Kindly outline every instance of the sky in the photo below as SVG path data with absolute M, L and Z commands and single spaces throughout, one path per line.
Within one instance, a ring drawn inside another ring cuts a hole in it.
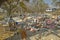
M 50 5 L 51 5 L 52 1 L 50 0 L 44 0 L 45 2 L 46 3 Z
M 47 3 L 48 4 L 50 8 L 55 8 L 57 7 L 51 4 L 53 2 L 50 0 L 44 0 L 46 4 Z
M 44 0 L 46 4 L 47 3 L 50 5 L 52 1 L 50 0 Z M 32 0 L 29 1 L 32 2 Z
M 57 7 L 51 4 L 53 2 L 50 0 L 45 0 L 43 1 L 49 5 L 49 7 L 53 8 L 55 7 Z M 32 0 L 29 1 L 32 2 Z
M 50 8 L 54 8 L 54 7 L 51 3 L 53 2 L 50 0 L 44 0 L 44 2 L 48 4 Z
M 57 7 L 51 4 L 53 2 L 50 0 L 43 0 L 46 1 L 44 2 L 48 4 L 50 8 L 59 8 L 57 5 Z M 60 1 L 60 0 L 56 0 L 59 1 Z
M 44 0 L 44 2 L 50 5 L 51 5 L 52 1 L 50 0 Z M 30 0 L 31 3 L 33 0 Z

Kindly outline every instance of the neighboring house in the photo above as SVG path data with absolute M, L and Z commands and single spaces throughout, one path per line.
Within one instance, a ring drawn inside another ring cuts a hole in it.
M 48 8 L 47 7 L 46 12 L 51 12 L 52 10 L 52 8 Z
M 47 11 L 45 12 L 50 12 L 55 11 L 58 9 L 56 8 L 49 8 L 45 10 Z

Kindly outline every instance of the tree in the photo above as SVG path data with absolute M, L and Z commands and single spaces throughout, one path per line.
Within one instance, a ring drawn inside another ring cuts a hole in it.
M 10 21 L 12 18 L 13 14 L 13 10 L 17 7 L 17 3 L 13 3 L 17 1 L 15 0 L 7 0 L 9 1 L 4 1 L 6 2 L 2 3 L 1 8 L 7 11 L 7 18 L 10 18 L 8 24 L 9 22 L 9 27 L 11 30 L 12 24 L 11 26 L 12 22 Z M 14 10 L 14 12 L 15 12 L 15 11 Z M 14 21 L 13 20 L 13 22 L 14 22 Z
M 20 2 L 20 0 L 7 0 L 9 1 L 4 1 L 6 2 L 2 3 L 1 8 L 7 11 L 7 17 L 11 19 L 12 19 L 11 15 L 12 17 L 15 11 L 16 12 L 20 11 L 24 12 L 24 11 L 28 12 L 30 10 L 26 10 L 28 9 L 24 3 L 22 2 L 24 1 Z M 9 27 L 11 27 L 11 23 L 9 21 Z M 22 10 L 21 11 L 21 9 L 22 9 Z M 17 10 L 18 11 L 16 11 L 16 10 Z M 17 12 L 17 14 L 18 14 L 18 13 Z
M 16 12 L 20 11 L 20 13 L 24 12 L 28 12 L 26 13 L 31 12 L 41 12 L 41 13 L 45 11 L 48 6 L 46 3 L 45 4 L 43 0 L 34 0 L 35 2 L 33 2 L 33 5 L 29 5 L 29 1 L 27 0 L 23 1 L 25 0 L 22 1 L 18 0 L 8 0 L 4 2 L 1 7 L 2 8 L 7 11 L 7 15 L 8 17 L 14 14 L 14 12 Z M 35 3 L 36 1 L 38 3 Z M 28 2 L 25 2 L 26 1 Z M 15 2 L 16 2 L 16 3 L 15 4 Z M 27 6 L 27 4 L 28 4 L 28 5 Z
M 45 4 L 43 0 L 32 0 L 32 2 L 30 4 L 28 0 L 28 2 L 24 2 L 27 0 L 23 1 L 24 5 L 24 9 L 27 9 L 24 11 L 27 11 L 28 13 L 28 11 L 36 13 L 34 12 L 39 12 L 37 13 L 41 12 L 44 12 L 48 6 L 46 3 Z M 21 5 L 20 4 L 20 6 L 21 6 Z M 22 6 L 22 8 L 23 8 L 23 7 Z
M 34 11 L 35 9 L 38 13 L 39 12 L 43 13 L 46 9 L 48 6 L 43 0 L 37 0 L 37 2 L 34 7 Z M 33 5 L 34 5 L 34 4 L 33 3 Z
M 58 0 L 52 0 L 52 3 L 55 7 L 59 8 L 53 13 L 56 15 L 60 15 L 60 1 Z
M 22 10 L 20 11 L 24 12 L 28 12 L 27 13 L 33 12 L 29 6 L 30 5 L 26 5 L 29 4 L 29 1 L 27 0 L 24 1 L 21 1 L 20 4 L 20 6 Z
M 58 6 L 60 6 L 60 1 L 58 0 L 51 0 L 53 5 Z
M 8 0 L 0 0 L 0 6 L 6 1 Z

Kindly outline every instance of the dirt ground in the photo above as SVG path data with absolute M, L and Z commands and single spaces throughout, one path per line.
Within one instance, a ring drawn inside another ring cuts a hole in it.
M 39 36 L 39 34 L 33 35 L 31 32 L 30 34 L 32 34 L 33 36 L 29 37 L 30 38 L 30 40 L 60 40 L 60 37 L 57 36 L 53 34 L 51 34 L 47 36 L 44 36 L 41 39 L 37 37 Z M 4 27 L 0 27 L 0 39 L 4 39 L 4 38 L 7 38 L 10 37 L 14 35 L 14 33 L 11 32 L 5 32 L 5 28 Z M 19 36 L 16 36 L 15 38 Z M 60 35 L 60 33 L 58 35 Z M 60 30 L 59 30 L 60 31 Z M 29 33 L 29 32 L 28 32 Z M 12 38 L 13 39 L 13 38 Z M 19 39 L 20 39 L 20 38 Z M 28 40 L 29 40 L 29 39 Z

